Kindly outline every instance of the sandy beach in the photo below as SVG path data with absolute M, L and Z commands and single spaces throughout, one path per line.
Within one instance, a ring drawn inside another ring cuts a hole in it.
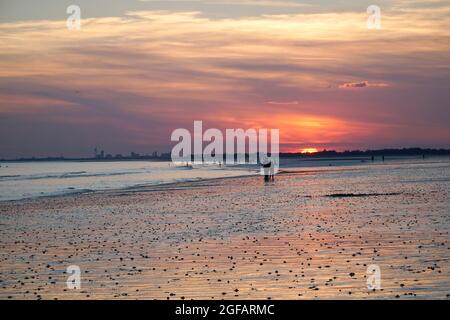
M 0 256 L 0 299 L 302 299 L 321 298 L 352 299 L 357 298 L 406 299 L 423 298 L 450 299 L 450 162 L 446 160 L 406 164 L 386 164 L 315 170 L 303 170 L 278 175 L 273 183 L 265 184 L 259 176 L 209 180 L 123 190 L 0 202 L 1 251 Z M 367 290 L 367 266 L 377 264 L 381 271 L 381 290 Z M 66 267 L 77 264 L 81 270 L 81 289 L 68 289 Z

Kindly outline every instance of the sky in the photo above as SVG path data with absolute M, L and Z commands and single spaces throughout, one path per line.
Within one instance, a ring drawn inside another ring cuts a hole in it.
M 411 147 L 450 148 L 450 1 L 435 0 L 307 1 L 281 0 L 167 0 L 163 1 L 115 0 L 51 1 L 0 0 L 0 158 L 63 156 L 69 157 L 92 156 L 95 145 L 111 154 L 169 152 L 173 144 L 170 140 L 171 132 L 179 127 L 193 130 L 193 120 L 203 120 L 203 128 L 272 128 L 280 130 L 281 151 L 295 152 L 307 148 L 344 150 Z M 81 29 L 69 30 L 66 25 L 68 5 L 77 4 L 81 10 Z M 367 6 L 376 4 L 381 8 L 381 29 L 367 29 Z

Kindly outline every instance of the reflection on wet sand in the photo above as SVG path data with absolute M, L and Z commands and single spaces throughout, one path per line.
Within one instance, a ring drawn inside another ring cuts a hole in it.
M 274 184 L 264 184 L 259 177 L 236 178 L 179 184 L 171 186 L 142 188 L 130 191 L 96 193 L 0 203 L 1 253 L 1 267 L 0 298 L 25 299 L 98 299 L 102 298 L 141 299 L 234 299 L 375 298 L 431 298 L 448 299 L 450 292 L 449 196 L 450 178 L 448 163 L 438 167 L 431 165 L 418 169 L 413 166 L 408 170 L 385 167 L 300 174 L 280 174 Z M 81 266 L 81 290 L 67 289 L 65 269 L 70 265 Z M 367 266 L 377 264 L 381 271 L 381 290 L 367 290 Z

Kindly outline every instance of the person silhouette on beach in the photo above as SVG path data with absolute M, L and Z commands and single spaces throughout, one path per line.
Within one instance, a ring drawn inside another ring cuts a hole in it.
M 275 171 L 275 164 L 273 160 L 271 160 L 270 163 L 269 177 L 271 181 L 274 181 Z
M 274 181 L 274 166 L 273 162 L 265 157 L 261 162 L 261 165 L 263 169 L 264 173 L 264 180 L 265 182 Z

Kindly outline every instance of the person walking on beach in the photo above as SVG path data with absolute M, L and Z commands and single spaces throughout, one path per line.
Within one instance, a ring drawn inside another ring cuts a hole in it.
M 274 165 L 272 161 L 265 158 L 262 162 L 261 160 L 261 165 L 264 172 L 264 180 L 265 182 L 274 181 Z
M 275 164 L 273 160 L 271 160 L 270 163 L 270 172 L 269 170 L 270 180 L 273 181 L 274 181 L 275 171 Z

